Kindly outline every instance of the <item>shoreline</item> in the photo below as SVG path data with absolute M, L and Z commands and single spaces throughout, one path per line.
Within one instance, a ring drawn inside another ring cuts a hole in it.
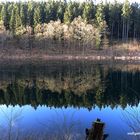
M 18 54 L 16 55 L 11 55 L 7 56 L 5 55 L 1 55 L 0 58 L 1 61 L 8 60 L 21 60 L 19 61 L 24 60 L 42 60 L 46 61 L 51 60 L 85 60 L 100 61 L 135 61 L 140 62 L 140 56 L 131 56 L 127 55 L 121 56 L 113 56 L 109 55 L 111 56 L 107 55 L 109 56 L 101 55 L 96 55 L 96 57 L 93 53 L 93 55 L 49 55 L 47 54 L 43 55 L 45 54 L 41 55 L 29 55 L 21 54 L 23 55 Z

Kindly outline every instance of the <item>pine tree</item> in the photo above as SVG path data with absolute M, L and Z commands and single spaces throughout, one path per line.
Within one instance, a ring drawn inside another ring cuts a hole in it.
M 50 21 L 51 20 L 56 21 L 57 19 L 57 15 L 58 7 L 57 2 L 49 0 L 47 4 L 47 17 L 49 20 Z
M 0 4 L 0 22 L 2 19 L 2 4 Z
M 15 9 L 16 19 L 15 17 L 16 23 L 16 29 L 21 26 L 22 26 L 22 24 L 20 14 L 19 6 L 16 6 Z
M 111 4 L 109 6 L 109 18 L 110 16 L 109 24 L 111 32 L 111 40 L 112 40 L 114 33 L 114 27 L 116 24 L 116 14 L 117 10 L 116 12 L 117 8 L 116 6 L 118 5 L 115 3 Z
M 130 29 L 131 31 L 131 35 L 133 38 L 134 39 L 138 38 L 138 34 L 137 34 L 140 30 L 139 26 L 140 24 L 140 13 L 139 4 L 137 3 L 132 3 L 131 7 L 131 11 L 132 11 L 130 15 L 131 22 L 130 27 L 131 25 Z
M 30 2 L 28 2 L 28 25 L 31 27 L 32 31 L 31 29 L 31 34 L 35 33 L 34 32 L 34 2 L 32 1 Z
M 72 15 L 73 17 L 72 12 L 72 3 L 68 4 L 70 5 L 67 5 L 64 15 L 64 23 L 70 23 L 72 20 Z
M 104 9 L 103 2 L 101 2 L 101 3 L 97 5 L 96 16 L 95 14 L 96 18 L 97 25 L 101 31 L 103 30 L 104 20 L 104 12 L 103 14 Z
M 5 4 L 4 4 L 2 8 L 2 13 L 1 11 L 2 15 L 2 18 L 5 29 L 8 30 L 10 29 L 9 24 L 10 19 L 9 14 L 8 7 L 8 3 L 7 3 Z
M 15 34 L 16 26 L 16 19 L 15 21 L 16 17 L 16 12 L 15 8 L 13 8 L 10 21 L 10 30 L 11 30 L 13 34 Z
M 28 22 L 28 9 L 27 4 L 23 3 L 25 4 L 21 4 L 20 13 L 21 21 L 23 26 L 26 27 Z
M 64 2 L 60 2 L 58 8 L 57 14 L 57 18 L 61 20 L 62 23 L 64 19 L 65 6 Z
M 34 11 L 34 26 L 38 25 L 36 24 L 41 24 L 41 18 L 40 7 L 36 7 Z
M 101 2 L 101 3 L 97 5 L 96 16 L 95 14 L 96 18 L 97 26 L 99 30 L 99 32 L 96 37 L 96 41 L 97 43 L 96 44 L 98 45 L 95 45 L 99 48 L 101 44 L 101 36 L 104 36 L 104 31 L 106 27 L 104 26 L 106 26 L 104 20 L 104 9 L 103 2 Z
M 130 21 L 130 17 L 131 9 L 130 4 L 128 0 L 125 0 L 125 2 L 122 8 L 122 12 L 123 24 L 122 39 L 124 39 L 128 40 L 129 27 Z
M 45 3 L 43 1 L 40 6 L 40 20 L 41 24 L 45 23 L 46 14 L 45 7 Z
M 93 18 L 95 14 L 94 13 L 94 7 L 93 2 L 87 2 L 83 4 L 85 5 L 84 6 L 83 9 L 84 7 L 82 16 L 85 21 L 87 21 L 87 22 Z
M 14 5 L 12 9 L 12 12 L 10 20 L 10 30 L 12 31 L 13 35 L 16 34 L 16 30 L 20 27 L 22 26 L 21 19 L 19 13 L 20 13 L 18 5 Z

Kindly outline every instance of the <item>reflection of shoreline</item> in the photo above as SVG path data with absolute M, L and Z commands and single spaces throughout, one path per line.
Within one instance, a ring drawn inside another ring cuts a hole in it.
M 0 71 L 5 72 L 16 72 L 20 70 L 22 72 L 26 71 L 24 70 L 29 70 L 33 69 L 32 73 L 33 72 L 37 73 L 38 71 L 41 72 L 41 71 L 49 69 L 49 71 L 47 72 L 46 70 L 46 74 L 50 71 L 51 72 L 55 70 L 62 70 L 62 68 L 66 68 L 69 72 L 68 66 L 71 70 L 73 69 L 74 71 L 78 68 L 85 70 L 89 70 L 91 68 L 89 67 L 94 67 L 99 65 L 107 69 L 109 69 L 109 68 L 117 71 L 118 70 L 130 72 L 140 71 L 140 67 L 139 62 L 135 62 L 129 61 L 126 63 L 127 62 L 113 61 L 99 61 L 81 60 L 51 60 L 41 61 L 40 59 L 36 60 L 26 59 L 28 60 L 6 60 L 4 61 L 0 60 Z
M 117 107 L 119 104 L 123 109 L 128 105 L 134 106 L 139 104 L 140 94 L 139 96 L 140 91 L 139 82 L 140 80 L 139 71 L 122 71 L 117 69 L 113 69 L 106 65 L 96 65 L 84 62 L 75 62 L 71 63 L 67 62 L 55 63 L 56 62 L 48 64 L 39 66 L 39 68 L 33 65 L 34 66 L 27 65 L 27 67 L 22 66 L 17 68 L 13 67 L 13 69 L 5 69 L 1 71 L 0 78 L 0 104 L 10 104 L 14 105 L 19 104 L 21 105 L 30 104 L 35 107 L 39 105 L 44 105 L 58 107 L 66 107 L 70 106 L 79 107 L 85 107 L 89 109 L 89 110 L 97 106 L 100 108 L 103 108 L 107 106 L 111 106 L 111 108 Z
M 138 55 L 135 56 L 126 54 L 124 55 L 123 53 L 121 56 L 115 55 L 112 56 L 112 52 L 108 51 L 109 54 L 105 54 L 106 52 L 102 52 L 98 51 L 92 54 L 88 55 L 74 54 L 76 55 L 70 54 L 65 55 L 63 54 L 57 54 L 51 55 L 43 53 L 39 54 L 34 54 L 30 52 L 22 50 L 22 54 L 20 51 L 21 54 L 17 54 L 19 53 L 18 50 L 16 54 L 11 54 L 14 52 L 8 52 L 11 53 L 10 55 L 6 54 L 1 54 L 0 57 L 1 60 L 4 61 L 36 61 L 40 60 L 41 61 L 76 61 L 81 61 L 86 60 L 95 62 L 94 61 L 102 62 L 107 61 L 115 63 L 117 62 L 122 63 L 135 63 L 139 64 L 140 58 L 140 56 Z

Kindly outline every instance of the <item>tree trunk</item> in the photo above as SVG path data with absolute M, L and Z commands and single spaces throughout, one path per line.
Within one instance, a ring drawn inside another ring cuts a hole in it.
M 127 22 L 127 34 L 126 39 L 128 40 L 129 28 L 129 19 Z
M 111 35 L 111 41 L 113 37 L 113 31 L 114 23 L 112 23 Z
M 134 40 L 136 36 L 135 31 L 135 22 L 134 24 L 133 35 L 133 40 Z
M 122 40 L 124 40 L 124 18 L 123 20 L 123 27 L 122 36 Z
M 125 42 L 127 38 L 127 22 L 125 22 Z
M 119 30 L 119 26 L 120 28 L 119 23 L 118 21 L 118 34 L 117 32 L 118 36 L 118 41 L 119 39 L 119 33 L 120 35 Z

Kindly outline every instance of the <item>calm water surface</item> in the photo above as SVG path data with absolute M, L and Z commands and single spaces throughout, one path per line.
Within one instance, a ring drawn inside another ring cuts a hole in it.
M 50 62 L 13 64 L 1 64 L 0 69 L 0 134 L 1 132 L 0 139 L 5 140 L 25 139 L 42 140 L 50 139 L 51 140 L 55 139 L 62 140 L 85 140 L 85 128 L 91 128 L 92 122 L 99 118 L 105 123 L 105 128 L 104 133 L 110 134 L 107 140 L 127 140 L 140 139 L 140 136 L 128 135 L 131 132 L 140 132 L 140 106 L 139 102 L 140 98 L 140 78 L 139 65 L 109 64 L 100 64 L 88 61 L 63 61 L 59 62 L 51 61 Z

